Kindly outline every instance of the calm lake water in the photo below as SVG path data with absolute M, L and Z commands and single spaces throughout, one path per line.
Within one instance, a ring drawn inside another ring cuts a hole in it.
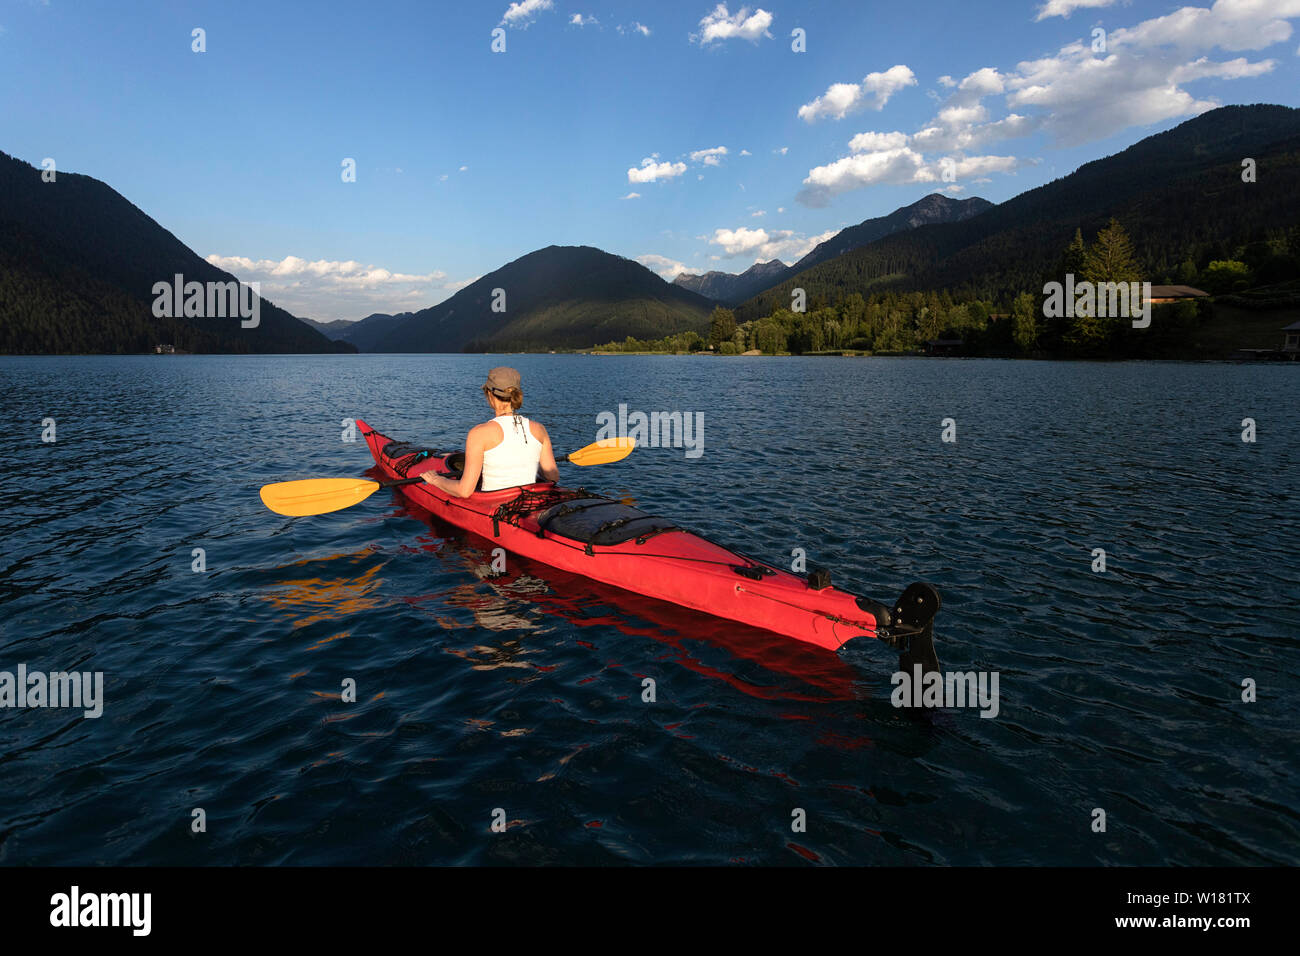
M 1300 368 L 1201 364 L 1079 364 L 959 360 L 536 356 L 0 357 L 0 408 L 7 423 L 0 466 L 0 670 L 102 670 L 105 713 L 0 708 L 0 864 L 680 863 L 845 864 L 1300 864 L 1297 494 L 1300 477 Z M 261 507 L 261 484 L 297 477 L 364 475 L 373 465 L 363 442 L 342 442 L 343 420 L 359 417 L 393 437 L 453 448 L 484 414 L 478 384 L 502 361 L 522 369 L 528 403 L 563 452 L 594 441 L 600 411 L 703 411 L 704 454 L 644 447 L 620 464 L 564 473 L 565 482 L 623 497 L 774 563 L 801 547 L 843 587 L 889 601 L 911 580 L 933 581 L 945 598 L 936 633 L 944 668 L 998 672 L 1001 711 L 991 720 L 968 708 L 908 719 L 889 704 L 896 655 L 865 639 L 834 655 L 641 601 L 523 563 L 490 580 L 490 546 L 411 510 L 391 491 L 335 515 L 286 520 Z M 344 679 L 356 679 L 357 703 L 339 700 Z M 656 702 L 641 701 L 642 678 L 656 679 Z M 57 442 L 40 441 L 44 418 L 56 420 Z M 1257 441 L 1242 442 L 1242 419 L 1257 421 Z M 497 807 L 511 823 L 501 835 L 489 829 Z M 956 443 L 940 441 L 945 418 L 956 421 Z M 206 812 L 207 832 L 191 832 L 195 807 Z M 1093 573 L 1093 549 L 1106 550 L 1106 573 Z M 1106 811 L 1106 832 L 1092 832 L 1094 808 Z M 206 571 L 192 571 L 193 548 L 205 549 Z M 1242 702 L 1245 680 L 1256 682 L 1258 701 Z

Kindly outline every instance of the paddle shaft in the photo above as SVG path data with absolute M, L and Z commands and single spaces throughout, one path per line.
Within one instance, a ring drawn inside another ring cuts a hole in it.
M 384 481 L 379 483 L 381 489 L 401 486 L 418 483 L 424 480 L 420 475 L 413 477 Z M 569 463 L 569 456 L 565 455 L 564 457 L 557 459 L 557 463 Z

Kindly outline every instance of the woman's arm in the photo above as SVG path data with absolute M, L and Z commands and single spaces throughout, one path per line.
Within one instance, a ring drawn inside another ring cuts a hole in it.
M 480 425 L 472 429 L 467 435 L 464 466 L 461 478 L 456 482 L 435 473 L 431 470 L 420 475 L 424 480 L 447 493 L 465 499 L 475 492 L 482 470 L 486 440 L 482 432 L 486 425 Z

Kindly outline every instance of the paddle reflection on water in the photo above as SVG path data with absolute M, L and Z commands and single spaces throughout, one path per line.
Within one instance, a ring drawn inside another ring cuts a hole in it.
M 379 590 L 383 580 L 377 576 L 382 565 L 375 564 L 358 574 L 350 574 L 334 579 L 315 576 L 277 581 L 280 588 L 263 593 L 265 600 L 285 613 L 285 619 L 292 628 L 297 629 L 326 621 L 344 619 L 383 607 L 384 599 Z M 374 552 L 369 549 L 354 553 L 343 553 L 313 558 L 277 568 L 275 574 L 292 573 L 293 569 L 318 569 L 322 562 L 342 561 L 356 564 L 374 560 Z

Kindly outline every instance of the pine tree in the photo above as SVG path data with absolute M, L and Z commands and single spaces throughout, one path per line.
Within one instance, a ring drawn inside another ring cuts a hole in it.
M 1076 234 L 1063 255 L 1059 271 L 1061 281 L 1066 274 L 1073 274 L 1078 279 L 1083 274 L 1086 251 L 1081 229 L 1076 229 Z
M 1094 244 L 1084 255 L 1083 276 L 1086 280 L 1096 283 L 1141 281 L 1141 274 L 1134 256 L 1131 240 L 1119 222 L 1112 218 L 1107 226 L 1100 231 Z
M 719 306 L 714 309 L 711 315 L 710 343 L 716 350 L 723 342 L 730 341 L 736 332 L 736 322 L 734 313 L 730 310 Z

